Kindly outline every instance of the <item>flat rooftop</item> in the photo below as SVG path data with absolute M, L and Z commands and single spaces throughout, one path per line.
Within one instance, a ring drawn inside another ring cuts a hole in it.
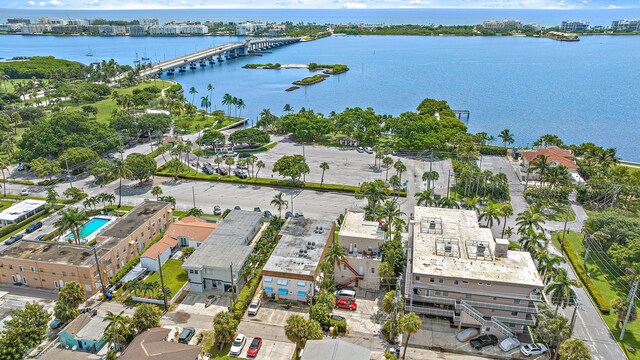
M 242 265 L 253 249 L 247 244 L 254 236 L 262 222 L 262 213 L 240 210 L 232 210 L 217 226 L 205 240 L 199 248 L 184 262 L 183 267 L 188 268 L 219 267 L 227 267 L 232 263 L 235 265 Z
M 0 220 L 9 221 L 14 221 L 24 214 L 34 210 L 46 204 L 46 201 L 40 200 L 27 199 L 14 204 L 9 207 L 1 212 L 0 213 Z
M 110 237 L 120 239 L 127 237 L 134 231 L 147 222 L 157 213 L 164 209 L 170 203 L 145 200 L 143 203 L 137 206 L 122 217 L 114 224 L 100 234 L 100 237 Z
M 334 225 L 332 221 L 292 217 L 288 219 L 280 233 L 281 237 L 271 256 L 263 268 L 263 272 L 268 271 L 289 274 L 304 275 L 313 276 L 321 259 L 326 246 L 331 240 L 331 230 Z
M 481 280 L 540 287 L 544 287 L 542 280 L 529 253 L 522 251 L 508 251 L 506 257 L 495 257 L 495 242 L 490 229 L 479 227 L 476 211 L 428 207 L 415 207 L 415 222 L 413 226 L 413 251 L 412 272 L 416 274 L 432 275 L 465 279 Z
M 20 240 L 0 252 L 0 257 L 5 258 L 26 259 L 30 260 L 79 266 L 91 264 L 95 263 L 93 253 L 90 247 L 86 247 L 67 244 L 60 244 L 52 242 L 47 242 L 24 240 Z
M 345 215 L 344 219 L 339 232 L 340 236 L 358 237 L 361 238 L 379 240 L 384 240 L 385 237 L 384 232 L 379 229 L 379 223 L 375 221 L 371 221 L 365 220 L 364 212 L 354 212 L 348 211 Z

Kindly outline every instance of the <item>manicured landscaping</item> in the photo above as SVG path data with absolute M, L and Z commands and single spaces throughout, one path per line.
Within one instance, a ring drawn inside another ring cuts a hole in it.
M 164 284 L 171 292 L 172 296 L 176 294 L 188 280 L 187 271 L 182 268 L 183 261 L 169 259 L 162 265 L 162 269 Z M 148 276 L 143 282 L 148 283 L 156 282 L 160 285 L 160 276 L 158 271 Z
M 610 273 L 610 265 L 603 263 L 603 259 L 609 258 L 607 254 L 603 254 L 591 249 L 589 257 L 586 265 L 586 269 L 582 266 L 585 253 L 585 248 L 582 241 L 583 235 L 579 233 L 572 232 L 568 232 L 565 238 L 565 253 L 568 257 L 573 268 L 592 299 L 600 309 L 603 319 L 617 341 L 620 334 L 620 330 L 616 329 L 617 314 L 610 310 L 610 304 L 612 300 L 618 297 L 624 297 L 628 294 L 619 292 L 614 286 L 620 280 L 613 277 Z M 627 350 L 629 346 L 640 350 L 640 339 L 635 336 L 635 334 L 640 334 L 640 321 L 636 321 L 628 323 L 623 342 L 620 343 L 626 355 L 631 359 L 640 359 L 640 352 L 631 352 Z M 553 239 L 555 245 L 560 249 L 561 232 L 554 234 Z

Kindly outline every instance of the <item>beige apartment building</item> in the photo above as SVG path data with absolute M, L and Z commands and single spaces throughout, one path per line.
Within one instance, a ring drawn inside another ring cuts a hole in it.
M 409 255 L 405 286 L 406 310 L 422 314 L 450 318 L 451 322 L 459 327 L 478 327 L 483 332 L 497 332 L 510 337 L 525 331 L 526 326 L 535 325 L 535 315 L 538 311 L 536 303 L 542 300 L 543 282 L 528 251 L 508 251 L 508 240 L 494 239 L 490 229 L 479 227 L 476 211 L 427 207 L 415 207 L 415 218 L 410 227 Z
M 335 270 L 335 280 L 338 288 L 349 287 L 347 286 L 370 290 L 378 290 L 380 286 L 380 278 L 378 274 L 378 268 L 381 262 L 381 253 L 380 248 L 385 240 L 385 232 L 381 230 L 379 222 L 373 221 L 367 221 L 364 217 L 364 213 L 347 211 L 338 234 L 338 242 L 346 250 L 347 260 L 339 268 Z
M 69 282 L 77 282 L 84 286 L 88 296 L 94 294 L 101 290 L 101 279 L 107 286 L 110 277 L 136 255 L 173 221 L 171 204 L 157 201 L 144 201 L 97 236 L 95 250 L 91 247 L 82 246 L 65 243 L 21 240 L 9 246 L 0 252 L 0 283 L 48 289 L 57 289 Z

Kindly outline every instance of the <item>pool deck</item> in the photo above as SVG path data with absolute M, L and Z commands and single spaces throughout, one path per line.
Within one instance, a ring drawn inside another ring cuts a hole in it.
M 89 218 L 89 220 L 83 225 L 84 227 L 87 223 L 96 218 L 108 220 L 108 221 L 90 234 L 88 236 L 81 238 L 80 243 L 85 244 L 91 241 L 101 232 L 105 230 L 115 223 L 118 217 L 110 215 L 97 215 Z M 71 233 L 70 231 L 66 233 L 60 238 L 60 242 L 66 242 L 70 239 Z

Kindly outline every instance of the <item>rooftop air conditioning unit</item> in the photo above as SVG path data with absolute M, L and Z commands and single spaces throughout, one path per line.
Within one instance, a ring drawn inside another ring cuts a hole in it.
M 435 230 L 436 228 L 436 222 L 433 220 L 432 219 L 429 223 L 429 229 L 431 230 Z
M 477 254 L 480 255 L 484 255 L 485 249 L 485 245 L 483 244 L 478 244 L 477 249 Z
M 315 242 L 311 242 L 311 248 L 314 249 L 316 248 L 316 243 Z

